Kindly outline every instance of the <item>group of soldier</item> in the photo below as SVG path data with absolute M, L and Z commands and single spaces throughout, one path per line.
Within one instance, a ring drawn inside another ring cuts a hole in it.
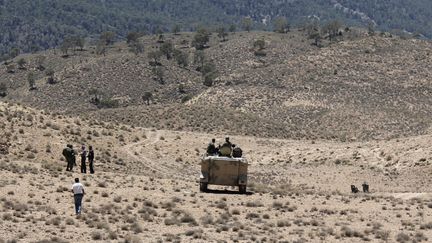
M 86 173 L 86 161 L 88 158 L 89 164 L 89 169 L 91 174 L 94 174 L 94 151 L 92 147 L 93 146 L 89 146 L 88 152 L 85 146 L 86 145 L 82 145 L 80 156 L 81 158 L 81 173 Z M 67 166 L 66 171 L 71 171 L 73 170 L 73 166 L 77 166 L 76 161 L 77 152 L 74 150 L 73 145 L 69 144 L 63 149 L 63 153 L 62 153 L 65 158 L 67 162 Z
M 207 156 L 221 156 L 228 157 L 241 158 L 242 156 L 242 152 L 241 148 L 230 142 L 229 137 L 226 137 L 224 142 L 222 146 L 220 145 L 216 146 L 216 139 L 213 138 L 209 144 L 207 148 Z

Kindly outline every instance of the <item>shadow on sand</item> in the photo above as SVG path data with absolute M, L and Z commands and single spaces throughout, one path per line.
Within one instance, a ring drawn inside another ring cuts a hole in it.
M 238 195 L 252 195 L 255 193 L 251 191 L 247 191 L 246 193 L 240 193 L 239 191 L 229 190 L 224 189 L 224 190 L 207 189 L 204 193 L 221 194 Z

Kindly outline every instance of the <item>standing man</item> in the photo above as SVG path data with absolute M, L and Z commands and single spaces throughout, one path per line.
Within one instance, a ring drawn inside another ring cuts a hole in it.
M 221 146 L 226 146 L 232 148 L 232 142 L 231 144 L 230 139 L 231 138 L 227 137 L 225 139 L 225 143 Z
M 217 149 L 215 144 L 216 140 L 215 141 L 214 137 L 208 145 L 207 150 L 207 155 L 209 156 L 213 156 L 217 154 Z
M 71 145 L 69 144 L 67 144 L 66 148 L 63 149 L 62 155 L 64 156 L 67 163 L 67 166 L 66 171 L 72 171 L 73 168 L 72 153 Z
M 74 195 L 74 200 L 76 216 L 81 214 L 82 206 L 82 201 L 84 194 L 84 189 L 83 185 L 79 182 L 79 178 L 75 178 L 75 182 L 72 186 L 72 191 Z
M 225 138 L 225 142 L 222 146 L 219 151 L 222 156 L 231 157 L 232 155 L 232 144 L 229 140 L 229 137 L 227 137 Z
M 86 164 L 87 152 L 85 146 L 86 145 L 82 145 L 81 158 L 81 173 L 86 173 Z
M 89 146 L 88 158 L 89 162 L 89 169 L 91 174 L 94 174 L 94 169 L 93 165 L 94 157 L 94 151 L 92 147 L 93 146 Z
M 73 148 L 73 145 L 68 146 L 70 147 L 71 153 L 71 159 L 73 166 L 71 166 L 71 168 L 74 166 L 77 166 L 76 161 L 76 152 Z

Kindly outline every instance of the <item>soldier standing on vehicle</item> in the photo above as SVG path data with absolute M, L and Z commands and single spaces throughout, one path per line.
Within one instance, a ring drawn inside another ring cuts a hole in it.
M 226 146 L 231 148 L 232 147 L 232 143 L 228 140 L 231 138 L 227 137 L 225 139 L 225 143 L 222 145 L 223 147 Z
M 240 147 L 233 145 L 234 148 L 233 149 L 232 154 L 234 158 L 241 158 L 242 156 L 243 151 L 242 150 Z
M 219 150 L 220 155 L 222 156 L 231 157 L 232 149 L 232 144 L 229 140 L 229 137 L 226 137 L 225 139 L 225 143 L 223 144 Z
M 213 156 L 217 154 L 217 149 L 215 144 L 216 140 L 215 141 L 214 137 L 208 145 L 207 150 L 207 155 L 209 156 Z

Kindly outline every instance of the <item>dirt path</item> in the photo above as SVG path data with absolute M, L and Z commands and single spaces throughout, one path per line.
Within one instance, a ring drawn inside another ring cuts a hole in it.
M 148 130 L 146 133 L 147 139 L 143 141 L 132 143 L 126 145 L 122 147 L 123 152 L 127 154 L 131 161 L 134 161 L 134 165 L 130 169 L 141 172 L 144 174 L 166 178 L 184 179 L 184 177 L 180 177 L 172 167 L 168 167 L 166 163 L 162 163 L 153 159 L 148 157 L 144 151 L 145 148 L 156 144 L 160 141 L 163 134 L 163 132 L 159 130 Z
M 395 197 L 393 198 L 399 198 L 405 200 L 410 200 L 415 198 L 422 199 L 431 199 L 432 197 L 432 193 L 413 193 L 410 192 L 406 193 L 393 193 L 388 195 Z

